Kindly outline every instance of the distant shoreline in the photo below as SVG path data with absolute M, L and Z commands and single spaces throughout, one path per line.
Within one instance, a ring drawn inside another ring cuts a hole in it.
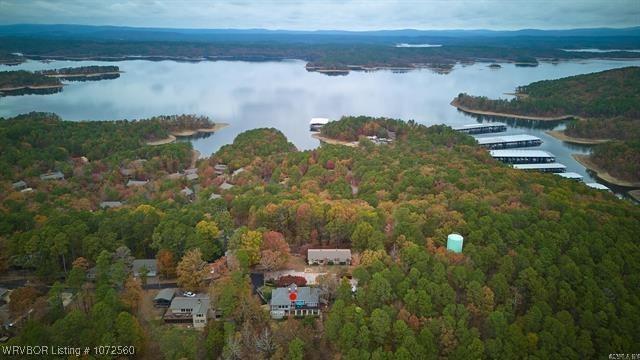
M 61 79 L 70 78 L 84 78 L 97 77 L 107 75 L 118 75 L 124 72 L 122 71 L 111 71 L 107 72 L 100 72 L 84 74 L 45 74 L 44 76 L 55 78 L 63 78 Z
M 61 88 L 65 85 L 61 84 L 57 84 L 59 85 L 27 85 L 15 87 L 10 87 L 0 88 L 0 92 L 8 91 L 29 90 L 35 90 L 52 89 Z
M 596 173 L 597 177 L 607 182 L 621 187 L 634 188 L 640 187 L 640 182 L 636 182 L 628 181 L 616 178 L 600 167 L 592 162 L 589 155 L 581 154 L 572 154 L 572 156 L 575 160 L 586 168 Z
M 611 141 L 610 139 L 593 139 L 573 137 L 566 134 L 564 130 L 558 130 L 560 131 L 553 130 L 549 130 L 551 131 L 546 131 L 547 134 L 559 140 L 570 143 L 585 145 L 593 145 L 605 143 Z
M 177 131 L 171 132 L 167 138 L 151 141 L 147 141 L 146 144 L 152 146 L 162 145 L 172 143 L 176 141 L 178 137 L 188 137 L 193 136 L 199 133 L 214 133 L 220 130 L 229 126 L 229 123 L 216 123 L 210 128 L 202 128 L 194 130 L 187 130 Z
M 489 116 L 509 118 L 513 118 L 525 120 L 548 121 L 559 121 L 573 119 L 580 119 L 580 117 L 574 115 L 550 116 L 546 117 L 540 116 L 518 115 L 519 114 L 502 113 L 479 110 L 471 109 L 462 105 L 458 103 L 457 99 L 454 98 L 450 104 L 455 107 L 459 110 L 471 114 Z

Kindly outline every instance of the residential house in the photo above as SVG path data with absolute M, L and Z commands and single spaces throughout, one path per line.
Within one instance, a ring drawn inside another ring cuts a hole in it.
M 191 189 L 187 187 L 185 187 L 179 192 L 183 195 L 188 198 L 190 198 L 194 195 L 194 191 Z
M 230 184 L 225 181 L 226 182 L 224 182 L 219 186 L 221 190 L 229 190 L 235 186 L 231 184 Z
M 212 193 L 209 198 L 209 200 L 213 200 L 222 198 L 222 196 L 220 194 Z
M 140 181 L 138 180 L 129 180 L 126 185 L 128 187 L 137 187 L 146 185 L 149 181 L 149 180 Z
M 309 249 L 307 257 L 308 263 L 310 265 L 334 265 L 332 264 L 349 265 L 351 262 L 351 249 Z
M 245 171 L 245 169 L 244 168 L 240 168 L 233 171 L 232 176 L 233 177 L 234 177 Z
M 59 171 L 54 171 L 56 172 L 51 172 L 40 175 L 41 180 L 62 180 L 64 179 L 64 175 L 63 173 Z
M 176 289 L 171 288 L 167 288 L 159 291 L 157 295 L 155 296 L 153 301 L 155 307 L 162 307 L 167 308 L 170 306 L 173 299 L 174 298 Z
M 163 318 L 166 323 L 191 323 L 195 328 L 202 329 L 205 327 L 208 319 L 213 317 L 213 312 L 210 306 L 210 300 L 208 295 L 201 295 L 199 294 L 194 297 L 174 297 L 171 301 L 171 303 Z
M 193 181 L 198 179 L 199 178 L 198 174 L 194 173 L 190 174 L 186 174 L 186 179 L 189 181 Z
M 190 175 L 197 174 L 198 170 L 197 168 L 188 168 L 190 169 L 185 169 L 184 171 L 185 175 Z
M 281 319 L 286 316 L 292 315 L 297 316 L 320 315 L 319 298 L 320 291 L 318 288 L 306 287 L 297 287 L 294 283 L 287 287 L 276 288 L 272 292 L 270 304 L 270 311 L 272 319 Z
M 12 186 L 14 190 L 20 190 L 26 188 L 27 188 L 27 184 L 25 181 L 21 180 L 13 183 L 12 182 Z
M 122 202 L 118 201 L 105 201 L 100 203 L 100 208 L 104 209 L 111 208 L 117 208 L 122 206 L 123 204 Z
M 220 175 L 224 174 L 227 170 L 227 165 L 223 164 L 218 164 L 214 166 L 214 171 L 216 175 Z
M 132 268 L 133 276 L 136 277 L 140 276 L 143 268 L 147 270 L 147 277 L 153 277 L 157 276 L 157 259 L 135 259 L 132 263 Z

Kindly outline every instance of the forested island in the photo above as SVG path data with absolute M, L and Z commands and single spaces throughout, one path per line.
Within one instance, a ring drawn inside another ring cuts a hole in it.
M 61 91 L 63 86 L 61 80 L 84 81 L 92 81 L 118 78 L 121 72 L 117 66 L 82 66 L 78 67 L 34 71 L 34 72 L 24 70 L 10 71 L 4 71 L 0 72 L 0 95 L 48 94 Z
M 120 77 L 120 70 L 118 66 L 83 66 L 79 67 L 74 67 L 37 71 L 34 73 L 52 77 L 67 80 L 82 81 L 93 80 L 114 79 Z
M 567 123 L 566 131 L 550 133 L 564 141 L 599 145 L 594 147 L 593 154 L 587 162 L 581 161 L 586 166 L 606 177 L 607 181 L 624 186 L 640 186 L 640 153 L 637 142 L 640 137 L 640 67 L 627 67 L 595 73 L 568 77 L 562 79 L 541 81 L 517 88 L 516 97 L 510 100 L 489 98 L 460 94 L 451 104 L 466 112 L 537 120 L 554 120 L 572 118 L 577 119 Z
M 158 352 L 168 358 L 218 358 L 324 359 L 328 356 L 353 359 L 469 359 L 510 358 L 514 354 L 530 354 L 538 358 L 593 358 L 632 351 L 640 341 L 636 326 L 640 321 L 638 279 L 640 208 L 611 195 L 556 176 L 521 172 L 494 161 L 472 138 L 441 125 L 428 127 L 395 119 L 347 117 L 325 126 L 324 135 L 359 142 L 359 147 L 328 145 L 312 150 L 298 152 L 277 129 L 254 129 L 239 135 L 233 143 L 197 163 L 197 179 L 190 181 L 164 176 L 187 166 L 189 143 L 149 146 L 143 144 L 150 131 L 159 137 L 168 130 L 162 121 L 67 123 L 50 114 L 31 114 L 0 121 L 5 161 L 0 199 L 0 271 L 19 268 L 34 272 L 42 282 L 55 285 L 41 292 L 27 286 L 14 291 L 16 313 L 33 308 L 29 321 L 8 341 L 8 345 L 47 344 L 55 346 L 136 345 L 136 357 Z M 295 254 L 321 248 L 349 248 L 355 253 L 353 265 L 343 267 L 337 279 L 325 278 L 317 286 L 326 305 L 320 319 L 312 317 L 271 320 L 251 288 L 249 273 L 265 267 L 281 269 Z M 133 258 L 158 258 L 159 271 L 184 287 L 209 293 L 220 318 L 207 324 L 203 332 L 160 323 L 143 310 L 148 291 L 125 270 Z M 34 182 L 34 191 L 25 193 L 10 189 L 17 177 L 67 161 L 73 156 L 87 155 L 89 162 L 76 162 L 62 181 Z M 227 250 L 238 259 L 218 278 L 207 283 L 201 270 L 205 262 L 219 261 Z M 125 187 L 121 168 L 136 167 L 147 184 L 134 189 Z M 462 254 L 445 250 L 446 236 L 455 231 L 465 238 Z M 98 210 L 92 205 L 97 197 L 125 201 L 120 209 Z M 364 136 L 393 134 L 394 142 L 377 146 Z M 60 300 L 62 291 L 72 291 L 75 301 L 66 309 Z M 189 197 L 178 193 L 185 185 L 199 190 Z M 94 268 L 95 280 L 87 280 L 88 269 Z M 355 293 L 347 278 L 358 281 Z
M 0 71 L 0 95 L 10 95 L 27 93 L 31 92 L 36 93 L 40 92 L 43 93 L 54 91 L 60 91 L 63 85 L 59 79 L 36 73 L 23 70 L 17 71 Z

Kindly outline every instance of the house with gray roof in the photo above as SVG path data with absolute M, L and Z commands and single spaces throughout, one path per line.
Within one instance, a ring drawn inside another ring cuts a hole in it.
M 186 297 L 178 296 L 173 298 L 170 305 L 163 318 L 166 323 L 192 323 L 195 329 L 202 329 L 206 326 L 207 320 L 213 317 L 209 296 L 199 294 L 194 297 Z
M 184 171 L 185 175 L 188 175 L 197 174 L 198 169 L 196 168 L 188 168 L 190 169 L 185 169 Z
M 212 193 L 209 198 L 209 200 L 213 200 L 222 198 L 222 196 L 220 194 Z
M 233 171 L 232 176 L 233 177 L 234 177 L 245 171 L 245 169 L 244 168 L 240 168 Z
M 351 249 L 309 249 L 307 259 L 309 265 L 330 265 L 334 264 L 338 265 L 349 265 L 351 262 Z
M 224 182 L 220 185 L 220 189 L 225 190 L 229 190 L 235 186 L 231 184 L 230 184 L 225 181 L 226 182 Z
M 197 173 L 193 173 L 189 174 L 186 174 L 186 179 L 189 181 L 193 181 L 198 179 L 199 177 Z
M 167 288 L 159 291 L 157 295 L 155 296 L 153 301 L 155 307 L 165 307 L 165 308 L 169 307 L 175 295 L 176 289 L 172 288 Z
M 297 287 L 294 283 L 289 286 L 277 288 L 272 291 L 272 296 L 270 302 L 270 311 L 272 319 L 281 319 L 289 315 L 297 316 L 320 315 L 319 299 L 320 291 L 318 288 L 308 287 Z
M 62 180 L 65 178 L 64 177 L 63 173 L 59 171 L 54 171 L 56 172 L 51 172 L 40 175 L 41 180 Z
M 120 201 L 105 201 L 100 203 L 100 208 L 104 209 L 111 208 L 117 208 L 122 206 L 124 204 Z
M 224 174 L 227 170 L 227 165 L 223 164 L 216 164 L 214 167 L 214 171 L 216 175 L 220 175 Z
M 23 189 L 27 187 L 27 183 L 25 181 L 21 180 L 13 183 L 12 182 L 12 186 L 14 190 L 19 190 Z
M 187 197 L 191 197 L 194 193 L 195 192 L 191 189 L 187 187 L 185 187 L 179 192 L 183 195 Z
M 140 181 L 138 180 L 129 180 L 126 185 L 128 187 L 137 187 L 146 185 L 149 181 L 149 180 Z
M 141 275 L 143 267 L 147 272 L 147 277 L 153 277 L 157 276 L 157 259 L 134 259 L 132 263 L 132 267 L 133 277 L 137 277 Z

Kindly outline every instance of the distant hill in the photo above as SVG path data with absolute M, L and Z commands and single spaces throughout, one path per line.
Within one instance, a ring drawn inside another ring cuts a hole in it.
M 252 29 L 205 29 L 157 28 L 106 26 L 72 25 L 61 24 L 57 25 L 22 24 L 0 26 L 0 36 L 24 36 L 42 38 L 62 38 L 108 40 L 165 41 L 269 41 L 294 42 L 391 42 L 403 40 L 411 42 L 430 39 L 452 44 L 467 43 L 472 39 L 485 41 L 495 39 L 503 42 L 515 38 L 538 38 L 555 43 L 558 38 L 578 38 L 581 44 L 586 38 L 619 38 L 609 45 L 628 47 L 637 47 L 640 36 L 640 27 L 622 28 L 594 28 L 559 30 L 526 29 L 510 31 L 484 30 L 425 30 L 409 29 L 366 31 L 321 30 L 311 31 Z M 634 38 L 634 42 L 628 42 L 629 38 Z M 564 45 L 570 46 L 571 42 Z

